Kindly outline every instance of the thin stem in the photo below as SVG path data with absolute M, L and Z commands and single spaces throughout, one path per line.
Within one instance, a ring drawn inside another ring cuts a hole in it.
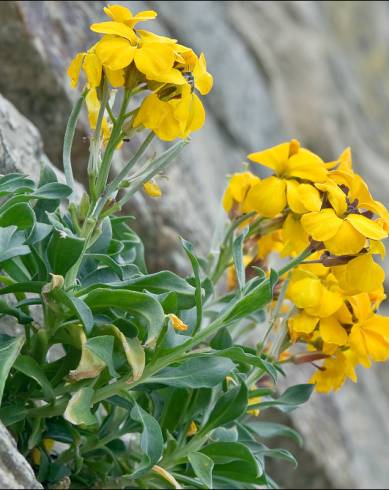
M 96 187 L 98 195 L 102 193 L 106 186 L 110 168 L 113 154 L 117 145 L 119 144 L 122 127 L 125 120 L 126 110 L 132 93 L 128 90 L 126 90 L 123 99 L 119 115 L 115 121 L 109 141 L 102 160 L 99 174 L 97 178 L 97 183 Z
M 74 180 L 72 168 L 71 157 L 71 152 L 75 133 L 78 120 L 87 94 L 89 90 L 85 89 L 82 94 L 77 101 L 73 108 L 68 121 L 65 132 L 63 150 L 63 166 L 67 185 L 74 191 Z M 69 200 L 73 200 L 73 194 L 69 196 Z
M 118 174 L 106 188 L 103 193 L 99 200 L 93 213 L 93 217 L 98 218 L 100 213 L 108 199 L 118 188 L 120 184 L 127 176 L 132 167 L 137 163 L 140 158 L 144 153 L 152 141 L 154 137 L 154 133 L 150 132 L 145 139 L 134 155 Z
M 299 255 L 291 261 L 278 271 L 277 270 L 279 277 L 280 277 L 291 270 L 292 269 L 297 266 L 309 256 L 313 253 L 315 252 L 313 251 L 312 251 L 311 247 L 309 247 L 306 249 Z

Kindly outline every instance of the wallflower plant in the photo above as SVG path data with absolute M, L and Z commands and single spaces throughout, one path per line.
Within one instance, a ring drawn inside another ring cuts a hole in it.
M 294 140 L 248 156 L 249 160 L 264 165 L 275 174 L 262 179 L 248 170 L 232 175 L 222 201 L 229 218 L 219 225 L 208 257 L 199 257 L 190 243 L 180 239 L 193 273 L 185 278 L 169 271 L 147 272 L 142 241 L 129 225 L 131 218 L 121 211 L 136 192 L 142 190 L 152 197 L 162 196 L 155 178 L 168 167 L 189 141 L 189 135 L 202 127 L 206 114 L 200 98 L 212 89 L 213 78 L 207 71 L 205 56 L 169 38 L 138 28 L 139 23 L 155 19 L 155 11 L 133 13 L 119 4 L 103 8 L 110 20 L 90 26 L 100 37 L 94 46 L 75 56 L 68 71 L 73 88 L 83 81 L 82 93 L 70 116 L 64 140 L 63 161 L 66 184 L 59 183 L 53 170 L 43 166 L 38 184 L 19 172 L 0 177 L 0 315 L 14 318 L 12 335 L 0 334 L 0 418 L 15 437 L 19 450 L 29 459 L 39 480 L 48 488 L 274 488 L 276 484 L 266 471 L 266 458 L 281 458 L 288 464 L 297 462 L 289 451 L 265 445 L 266 439 L 282 434 L 301 441 L 293 429 L 261 420 L 261 412 L 272 407 L 287 413 L 308 400 L 315 384 L 318 391 L 337 390 L 348 377 L 356 381 L 355 367 L 389 358 L 389 320 L 376 312 L 383 299 L 384 269 L 374 260 L 386 252 L 382 243 L 389 230 L 389 214 L 383 205 L 372 197 L 364 181 L 352 170 L 351 153 L 348 149 L 335 162 L 327 163 Z M 77 196 L 71 161 L 72 141 L 83 106 L 87 108 L 91 132 L 87 192 Z M 285 376 L 284 365 L 310 363 L 315 370 L 308 384 L 291 386 L 279 394 L 277 380 Z M 111 169 L 115 151 L 136 136 L 144 138 L 138 149 L 113 177 Z M 164 141 L 179 139 L 160 154 L 147 159 L 147 152 L 155 136 Z

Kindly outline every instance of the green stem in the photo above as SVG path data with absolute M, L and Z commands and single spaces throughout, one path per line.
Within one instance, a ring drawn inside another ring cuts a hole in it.
M 101 195 L 106 186 L 108 178 L 111 165 L 112 158 L 115 150 L 120 141 L 119 137 L 120 137 L 123 124 L 125 120 L 126 112 L 127 107 L 131 96 L 131 92 L 126 88 L 124 95 L 121 107 L 120 112 L 113 126 L 112 132 L 106 149 L 102 160 L 100 169 L 99 174 L 97 177 L 97 186 L 96 184 L 97 195 Z
M 133 166 L 137 163 L 140 158 L 144 153 L 152 141 L 154 137 L 154 133 L 150 132 L 146 138 L 133 156 L 120 172 L 112 181 L 106 188 L 103 193 L 99 200 L 93 213 L 93 216 L 97 219 L 100 213 L 108 199 L 118 188 L 123 179 L 125 179 Z
M 74 180 L 72 168 L 71 157 L 71 153 L 73 142 L 74 137 L 77 124 L 86 96 L 89 90 L 85 89 L 82 94 L 77 101 L 73 108 L 69 118 L 65 132 L 63 150 L 63 166 L 67 185 L 74 191 Z M 73 194 L 69 198 L 71 201 Z

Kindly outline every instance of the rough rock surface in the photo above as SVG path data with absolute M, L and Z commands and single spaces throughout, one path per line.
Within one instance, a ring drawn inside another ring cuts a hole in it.
M 0 423 L 0 489 L 38 489 L 43 487 L 35 480 L 34 474 L 32 469 L 22 455 L 17 452 L 15 442 L 5 427 Z
M 153 260 L 151 266 L 155 268 L 173 265 L 179 270 L 185 266 L 177 244 L 177 232 L 194 241 L 202 250 L 206 250 L 215 221 L 226 174 L 236 169 L 247 152 L 257 150 L 293 136 L 328 159 L 334 158 L 347 145 L 353 146 L 355 166 L 366 178 L 377 196 L 388 205 L 387 189 L 389 181 L 386 159 L 389 151 L 387 112 L 389 108 L 389 30 L 389 5 L 385 2 L 201 2 L 201 9 L 196 2 L 136 2 L 131 2 L 131 9 L 156 7 L 160 12 L 158 27 L 161 33 L 169 33 L 192 45 L 198 51 L 206 52 L 209 67 L 215 77 L 215 88 L 207 98 L 207 124 L 168 173 L 169 179 L 164 185 L 166 196 L 158 203 L 142 196 L 132 203 L 132 211 L 139 217 L 138 224 Z M 40 129 L 46 154 L 60 168 L 61 142 L 67 118 L 76 93 L 69 88 L 64 71 L 75 52 L 84 48 L 96 38 L 88 29 L 89 22 L 102 19 L 102 2 L 30 2 L 0 1 L 0 68 L 0 92 Z M 274 478 L 287 488 L 386 488 L 388 481 L 386 467 L 389 456 L 389 437 L 385 414 L 388 413 L 389 387 L 385 379 L 389 369 L 385 365 L 360 373 L 360 383 L 356 386 L 351 384 L 333 397 L 314 396 L 311 403 L 292 414 L 293 423 L 306 436 L 306 450 L 300 454 L 300 466 L 298 472 L 274 469 Z M 0 114 L 0 172 L 17 166 L 27 172 L 33 171 L 43 151 L 28 143 L 29 135 L 5 125 Z M 86 125 L 81 124 L 73 157 L 77 167 L 76 174 L 81 181 L 85 178 Z M 293 380 L 306 381 L 308 375 L 296 371 Z M 8 140 L 17 143 L 11 155 Z M 26 147 L 21 156 L 17 154 L 19 144 Z M 125 157 L 125 153 L 118 158 L 117 166 Z

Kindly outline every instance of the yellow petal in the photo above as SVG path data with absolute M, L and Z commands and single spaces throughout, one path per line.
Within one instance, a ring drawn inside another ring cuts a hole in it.
M 97 87 L 100 85 L 102 72 L 102 65 L 98 57 L 93 53 L 87 53 L 84 59 L 83 68 L 86 74 L 89 86 L 92 87 Z
M 107 5 L 109 6 L 103 8 L 105 14 L 113 19 L 113 21 L 120 22 L 124 22 L 133 18 L 132 11 L 127 8 L 121 5 Z
M 122 38 L 126 39 L 135 45 L 137 44 L 137 37 L 133 29 L 126 25 L 120 22 L 112 21 L 107 21 L 109 22 L 95 23 L 90 26 L 91 30 L 98 33 L 111 35 L 118 36 Z
M 346 217 L 347 221 L 352 224 L 353 227 L 364 236 L 376 240 L 380 240 L 387 237 L 388 234 L 385 231 L 381 226 L 370 219 L 364 216 L 355 214 L 351 214 Z
M 327 176 L 327 171 L 323 162 L 318 156 L 306 149 L 302 148 L 289 158 L 285 171 L 285 176 L 295 177 L 316 182 L 321 182 L 326 180 Z
M 307 210 L 304 203 L 300 197 L 299 190 L 299 183 L 294 180 L 287 180 L 286 182 L 287 188 L 286 186 L 287 192 L 287 201 L 290 208 L 294 213 L 303 214 L 307 212 Z
M 197 63 L 193 70 L 193 74 L 195 83 L 195 86 L 203 96 L 204 95 L 208 94 L 212 88 L 213 84 L 213 78 L 211 74 L 207 72 L 206 66 L 206 62 L 205 58 L 204 53 L 201 53 Z
M 368 330 L 372 331 L 381 336 L 388 342 L 389 340 L 389 317 L 386 317 L 376 314 L 364 322 L 363 326 L 364 330 Z
M 281 175 L 286 168 L 289 156 L 290 142 L 281 144 L 260 152 L 252 153 L 247 156 L 248 159 L 256 163 L 258 163 L 274 170 L 277 175 Z
M 370 254 L 364 254 L 354 259 L 347 263 L 345 279 L 348 286 L 348 290 L 351 290 L 355 293 L 377 291 L 382 285 L 385 278 L 385 273 L 382 267 L 374 261 Z
M 320 299 L 315 306 L 307 306 L 306 311 L 308 314 L 316 316 L 321 318 L 325 318 L 330 316 L 337 312 L 341 307 L 343 303 L 343 298 L 341 294 L 336 291 L 332 291 L 327 288 L 322 286 Z
M 287 297 L 299 308 L 306 308 L 311 307 L 316 308 L 320 303 L 323 292 L 323 287 L 319 279 L 307 277 L 300 280 L 295 281 L 290 283 L 287 290 Z M 316 316 L 314 313 L 312 316 Z
M 203 105 L 201 101 L 197 95 L 193 93 L 189 99 L 189 109 L 187 118 L 182 119 L 182 123 L 183 132 L 181 137 L 187 137 L 190 133 L 195 131 L 201 128 L 205 121 L 205 111 Z M 175 117 L 180 120 L 180 113 L 175 108 L 174 113 Z
M 242 172 L 240 173 L 235 173 L 231 178 L 229 182 L 228 187 L 234 200 L 240 203 L 242 203 L 244 200 L 250 187 L 254 186 L 257 182 L 261 182 L 259 178 L 250 172 Z
M 321 207 L 322 203 L 319 192 L 316 188 L 309 184 L 300 184 L 294 180 L 287 180 L 287 197 L 288 203 L 293 212 L 301 214 L 311 211 L 319 211 Z
M 168 83 L 176 85 L 182 85 L 187 84 L 187 81 L 183 75 L 178 69 L 172 68 L 167 71 L 162 73 L 153 73 L 151 77 L 153 81 L 155 81 L 163 83 Z M 150 74 L 148 77 L 150 78 Z
M 345 213 L 347 209 L 346 195 L 339 187 L 339 186 L 334 183 L 329 182 L 327 183 L 319 183 L 315 186 L 320 190 L 327 193 L 328 199 L 332 206 L 335 211 L 339 216 Z
M 386 255 L 386 251 L 385 246 L 381 241 L 371 240 L 370 241 L 370 253 L 372 254 L 376 254 L 381 256 L 381 259 L 384 259 Z
M 107 78 L 112 87 L 120 87 L 124 86 L 125 80 L 124 71 L 123 69 L 117 70 L 112 70 L 106 66 L 105 68 L 104 66 L 104 71 Z
M 335 317 L 331 316 L 331 317 L 321 319 L 319 328 L 321 336 L 324 342 L 341 346 L 346 345 L 348 341 L 348 336 L 346 331 L 337 320 Z
M 154 43 L 144 44 L 141 48 L 136 50 L 134 57 L 134 59 L 136 66 L 140 72 L 145 74 L 149 79 L 153 79 L 153 75 L 159 75 L 169 71 L 173 66 L 175 56 L 174 55 L 174 48 L 172 44 Z
M 324 241 L 325 246 L 332 254 L 339 255 L 354 255 L 360 252 L 365 245 L 366 241 L 366 238 L 354 228 L 351 224 L 346 221 L 340 220 L 342 221 L 341 225 L 336 234 L 336 235 L 329 239 Z
M 175 50 L 177 49 L 176 40 L 165 36 L 161 36 L 149 31 L 145 30 L 139 30 L 138 28 L 137 33 L 141 38 L 142 42 L 143 45 L 148 43 L 152 43 L 175 44 L 174 48 Z
M 151 197 L 160 197 L 162 194 L 160 187 L 155 183 L 151 181 L 147 181 L 143 186 L 145 192 Z
M 230 188 L 227 188 L 223 196 L 222 202 L 223 206 L 223 207 L 228 214 L 232 208 L 234 202 Z
M 262 180 L 252 187 L 248 193 L 245 204 L 248 208 L 256 211 L 263 216 L 271 218 L 282 212 L 286 205 L 285 181 L 273 176 Z
M 294 254 L 298 254 L 305 250 L 309 244 L 309 239 L 307 234 L 301 224 L 300 219 L 291 213 L 289 213 L 285 221 L 284 221 L 282 229 L 284 241 L 284 247 L 281 252 L 281 256 L 283 257 Z
M 294 316 L 289 320 L 288 324 L 293 333 L 302 334 L 311 334 L 315 329 L 319 321 L 318 317 L 313 317 L 302 312 Z
M 85 54 L 86 53 L 80 52 L 75 56 L 71 62 L 69 67 L 67 73 L 71 80 L 71 85 L 73 88 L 77 85 L 79 78 Z
M 168 315 L 171 321 L 173 328 L 178 331 L 185 331 L 189 328 L 180 318 L 173 314 L 170 314 Z
M 322 211 L 309 213 L 302 216 L 301 221 L 302 225 L 305 230 L 314 240 L 321 241 L 327 240 L 335 236 L 342 225 L 343 221 L 336 216 L 335 212 L 331 209 L 323 209 Z
M 137 49 L 129 43 L 126 39 L 118 37 L 105 36 L 96 44 L 95 49 L 97 55 L 103 65 L 114 71 L 119 70 L 128 66 L 133 61 L 135 53 Z

